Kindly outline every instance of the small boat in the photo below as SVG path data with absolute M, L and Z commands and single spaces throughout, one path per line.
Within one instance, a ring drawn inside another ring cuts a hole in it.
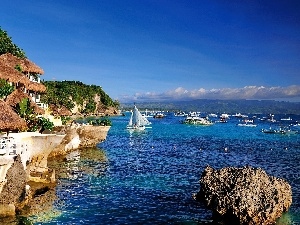
M 244 115 L 240 113 L 235 113 L 237 114 L 232 115 L 233 117 L 240 118 L 246 118 L 249 116 L 245 115 Z
M 133 111 L 131 111 L 131 114 L 129 122 L 127 126 L 127 129 L 132 130 L 144 130 L 146 128 L 150 128 L 145 126 L 147 125 L 149 125 L 152 123 L 148 121 L 147 118 L 142 115 L 139 111 L 135 105 Z
M 186 116 L 187 114 L 186 113 L 182 111 L 177 111 L 179 112 L 174 112 L 174 116 Z
M 218 117 L 218 115 L 213 113 L 208 114 L 209 117 L 214 117 L 214 118 Z
M 271 127 L 268 129 L 262 129 L 263 134 L 264 133 L 273 134 L 297 134 L 298 132 L 299 131 L 292 130 L 288 128 L 285 128 L 281 127 L 278 129 L 272 129 Z
M 236 125 L 240 126 L 251 127 L 256 127 L 257 125 L 256 124 L 246 123 L 240 123 Z
M 216 121 L 218 123 L 227 123 L 227 122 L 226 118 L 220 117 L 220 120 Z
M 142 116 L 146 118 L 150 118 L 151 117 L 152 119 L 153 115 L 152 114 L 148 114 L 147 108 L 143 114 L 142 112 Z
M 152 117 L 155 118 L 164 118 L 165 116 L 162 112 L 158 112 Z
M 236 124 L 239 126 L 252 127 L 256 127 L 257 125 L 253 123 L 255 122 L 251 119 L 245 119 L 242 123 Z
M 281 121 L 291 121 L 293 119 L 290 117 L 286 118 L 281 118 Z

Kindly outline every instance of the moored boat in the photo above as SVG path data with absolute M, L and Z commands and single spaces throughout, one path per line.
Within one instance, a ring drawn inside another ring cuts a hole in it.
M 274 129 L 270 127 L 269 129 L 262 129 L 263 134 L 264 133 L 273 134 L 297 134 L 298 132 L 299 131 L 293 130 L 292 130 L 289 128 L 281 127 L 278 129 Z
M 214 124 L 207 118 L 205 117 L 201 117 L 196 116 L 192 117 L 188 117 L 182 122 L 185 124 L 200 125 L 210 125 Z

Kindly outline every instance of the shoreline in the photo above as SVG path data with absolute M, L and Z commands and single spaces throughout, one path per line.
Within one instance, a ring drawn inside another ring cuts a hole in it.
M 8 152 L 4 155 L 0 156 L 0 218 L 8 216 L 14 216 L 23 212 L 25 208 L 30 208 L 33 203 L 40 202 L 40 195 L 46 195 L 47 192 L 52 190 L 56 186 L 55 170 L 48 168 L 48 159 L 55 159 L 55 157 L 63 157 L 67 154 L 78 149 L 82 149 L 93 146 L 105 140 L 107 136 L 110 126 L 79 125 L 74 126 L 64 125 L 66 126 L 56 127 L 52 134 L 42 134 L 35 132 L 12 133 L 0 136 L 4 140 L 9 140 L 8 144 L 15 147 L 16 151 Z M 14 193 L 14 198 L 7 198 L 8 189 L 10 193 Z

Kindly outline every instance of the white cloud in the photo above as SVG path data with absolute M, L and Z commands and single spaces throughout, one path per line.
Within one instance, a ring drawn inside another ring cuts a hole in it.
M 253 86 L 247 86 L 240 88 L 234 88 L 212 89 L 208 90 L 201 88 L 193 90 L 188 90 L 182 87 L 179 87 L 173 90 L 170 90 L 163 93 L 148 92 L 142 93 L 137 93 L 133 96 L 124 96 L 119 100 L 122 102 L 137 101 L 141 102 L 154 101 L 177 100 L 182 100 L 205 99 L 221 99 L 225 100 L 234 99 L 255 99 L 259 100 L 266 99 L 291 99 L 300 97 L 300 85 L 294 85 L 286 87 L 275 87 Z

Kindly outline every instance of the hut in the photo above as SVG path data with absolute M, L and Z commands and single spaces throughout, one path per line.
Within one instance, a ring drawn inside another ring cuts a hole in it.
M 17 88 L 21 88 L 26 86 L 24 85 L 29 85 L 30 83 L 30 82 L 29 78 L 25 76 L 20 72 L 13 68 L 9 66 L 4 62 L 0 60 L 0 79 L 3 79 L 15 86 Z
M 49 104 L 49 108 L 51 109 L 53 115 L 56 116 L 71 116 L 72 114 L 73 113 L 64 106 L 58 107 L 57 105 L 51 104 L 50 106 Z
M 28 75 L 31 73 L 36 74 L 40 74 L 40 75 L 44 74 L 44 71 L 38 66 L 28 59 L 26 58 L 19 58 L 15 56 L 10 53 L 8 53 L 0 55 L 0 61 L 4 61 L 9 67 L 14 68 L 18 65 L 19 65 L 23 73 Z
M 41 115 L 45 113 L 44 109 L 40 108 L 36 103 L 32 101 L 31 97 L 29 96 L 25 93 L 19 89 L 15 89 L 6 99 L 6 103 L 12 107 L 14 107 L 19 103 L 25 98 L 29 99 L 30 103 L 30 105 L 33 109 L 34 113 L 37 114 Z
M 38 77 L 44 73 L 42 69 L 28 59 L 26 58 L 19 58 L 9 53 L 5 53 L 7 54 L 0 55 L 0 60 L 3 70 L 8 69 L 10 73 L 15 74 L 19 73 L 21 77 L 23 77 L 24 82 L 20 79 L 20 83 L 22 82 L 25 88 L 25 92 L 31 97 L 34 102 L 40 102 L 40 93 L 44 93 L 46 91 L 46 87 L 42 84 L 40 82 L 40 77 Z M 17 71 L 18 68 L 21 72 Z M 8 73 L 4 73 L 8 75 L 10 74 Z M 18 86 L 15 88 L 19 88 Z M 14 79 L 17 80 L 19 79 Z
M 11 107 L 6 103 L 2 100 L 0 100 L 0 106 L 1 110 L 0 117 L 0 131 L 4 131 L 6 132 L 11 131 L 22 130 L 26 130 L 27 128 L 27 126 L 25 120 L 19 117 L 17 113 L 15 113 Z

